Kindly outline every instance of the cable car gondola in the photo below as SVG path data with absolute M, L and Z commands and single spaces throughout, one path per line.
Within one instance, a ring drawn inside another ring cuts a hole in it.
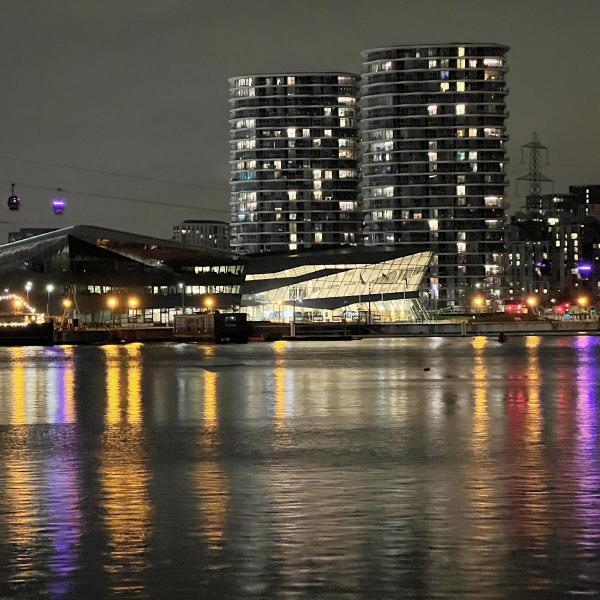
M 66 201 L 64 197 L 62 197 L 61 192 L 62 192 L 61 188 L 57 188 L 58 195 L 51 200 L 51 206 L 53 211 L 55 215 L 62 215 L 66 207 Z
M 14 193 L 15 184 L 13 182 L 11 185 L 11 194 L 8 199 L 7 203 L 9 210 L 14 211 L 18 211 L 20 208 L 21 201 L 19 197 Z

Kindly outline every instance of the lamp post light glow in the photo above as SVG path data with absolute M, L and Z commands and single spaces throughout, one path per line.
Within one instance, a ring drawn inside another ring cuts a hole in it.
M 29 294 L 32 289 L 33 285 L 31 281 L 27 281 L 24 287 L 24 288 L 26 292 L 26 301 L 28 305 L 29 303 Z
M 207 309 L 211 310 L 214 305 L 214 299 L 211 297 L 206 297 L 204 300 L 204 304 Z
M 47 300 L 46 313 L 49 317 L 50 313 L 50 298 L 51 294 L 54 290 L 55 289 L 53 284 L 47 284 L 46 288 L 47 294 Z
M 472 300 L 472 304 L 476 311 L 480 311 L 485 302 L 483 296 L 479 295 L 475 295 Z
M 111 319 L 113 327 L 114 327 L 115 321 L 115 314 L 114 312 L 117 307 L 119 303 L 118 298 L 114 296 L 109 296 L 107 299 L 107 304 L 108 308 L 111 310 Z
M 178 286 L 181 291 L 181 302 L 182 314 L 185 313 L 185 287 L 184 283 L 180 282 L 179 284 L 178 282 Z
M 527 297 L 526 302 L 529 308 L 533 309 L 534 308 L 537 306 L 537 299 L 534 295 Z
M 587 306 L 588 300 L 587 296 L 583 295 L 581 296 L 579 296 L 577 300 L 578 305 L 582 308 L 584 308 Z
M 72 306 L 72 301 L 68 298 L 64 298 L 62 302 L 64 308 L 66 309 L 70 309 Z
M 135 312 L 133 312 L 133 325 L 134 329 L 137 321 L 137 310 L 139 306 L 139 300 L 137 297 L 131 296 L 128 300 L 128 308 Z

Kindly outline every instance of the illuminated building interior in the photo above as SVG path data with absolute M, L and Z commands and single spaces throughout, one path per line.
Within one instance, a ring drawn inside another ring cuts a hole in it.
M 145 324 L 170 324 L 176 312 L 201 310 L 208 302 L 215 307 L 238 305 L 240 301 L 240 288 L 244 278 L 245 264 L 238 256 L 221 250 L 195 247 L 176 242 L 84 225 L 69 227 L 0 246 L 0 280 L 2 288 L 9 290 L 7 296 L 18 292 L 21 297 L 27 294 L 26 303 L 41 312 L 56 317 L 67 309 L 82 322 L 103 323 L 114 321 Z
M 419 287 L 433 254 L 427 251 L 412 252 L 408 249 L 343 248 L 334 250 L 316 251 L 285 255 L 255 256 L 249 259 L 246 281 L 242 289 L 243 310 L 247 311 L 251 320 L 289 321 L 293 319 L 322 321 L 359 320 L 368 313 L 375 320 L 385 321 L 414 319 L 423 317 L 427 310 L 419 298 Z

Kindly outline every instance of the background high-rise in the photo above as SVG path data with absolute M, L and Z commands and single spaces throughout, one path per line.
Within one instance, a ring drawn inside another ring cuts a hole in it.
M 373 245 L 400 244 L 432 247 L 435 253 L 430 279 L 431 293 L 438 295 L 441 305 L 465 304 L 473 290 L 487 290 L 490 296 L 500 296 L 502 283 L 501 256 L 503 251 L 504 203 L 506 151 L 506 61 L 507 45 L 457 43 L 440 45 L 398 46 L 365 51 L 361 87 L 362 171 L 362 199 L 366 222 L 365 242 Z
M 231 205 L 232 250 L 242 253 L 277 251 L 355 243 L 359 241 L 362 216 L 358 208 L 358 182 L 359 160 L 357 110 L 359 76 L 351 73 L 326 72 L 247 75 L 230 79 Z

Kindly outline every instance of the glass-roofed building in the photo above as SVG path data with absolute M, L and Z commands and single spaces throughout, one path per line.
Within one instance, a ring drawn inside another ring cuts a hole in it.
M 170 324 L 176 312 L 198 310 L 206 304 L 216 307 L 228 307 L 240 304 L 240 287 L 244 278 L 245 264 L 237 255 L 220 250 L 194 247 L 172 241 L 96 227 L 81 225 L 58 230 L 0 246 L 0 286 L 16 293 L 27 294 L 29 302 L 41 312 L 57 315 L 62 313 L 64 300 L 71 302 L 82 322 L 103 323 L 117 315 L 127 315 L 129 321 L 151 324 Z
M 251 320 L 288 321 L 292 319 L 324 321 L 359 320 L 368 313 L 375 320 L 390 321 L 409 320 L 426 316 L 428 304 L 419 294 L 419 287 L 432 258 L 432 251 L 402 247 L 391 248 L 372 247 L 343 247 L 333 249 L 300 251 L 295 253 L 246 256 L 248 260 L 245 282 L 242 288 L 242 303 Z

